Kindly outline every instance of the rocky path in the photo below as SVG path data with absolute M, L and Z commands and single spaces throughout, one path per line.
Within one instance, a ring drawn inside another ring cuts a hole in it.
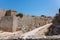
M 40 31 L 49 27 L 52 23 L 48 24 L 47 24 L 41 27 L 35 29 L 22 35 L 21 34 L 21 38 L 25 39 L 31 36 L 37 35 L 36 34 L 40 29 Z

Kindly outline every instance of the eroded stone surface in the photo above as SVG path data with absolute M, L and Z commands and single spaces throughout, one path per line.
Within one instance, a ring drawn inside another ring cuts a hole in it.
M 40 17 L 42 16 L 31 16 L 23 14 L 18 14 L 17 16 L 17 12 L 13 10 L 6 10 L 8 11 L 4 10 L 6 11 L 2 10 L 0 12 L 2 14 L 0 18 L 0 29 L 2 29 L 3 31 L 3 29 L 7 31 L 8 31 L 9 29 L 12 33 L 13 30 L 16 31 L 22 30 L 23 32 L 27 32 L 39 27 L 49 23 L 51 23 L 52 19 L 53 18 L 49 18 L 44 16 Z M 7 30 L 7 29 L 8 29 L 8 30 Z

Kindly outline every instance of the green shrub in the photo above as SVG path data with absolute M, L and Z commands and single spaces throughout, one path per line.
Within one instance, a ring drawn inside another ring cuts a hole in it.
M 22 18 L 24 16 L 22 15 L 24 14 L 20 13 L 15 16 L 19 17 L 18 16 Z
M 45 17 L 46 19 L 46 16 L 45 15 L 41 15 L 41 17 Z

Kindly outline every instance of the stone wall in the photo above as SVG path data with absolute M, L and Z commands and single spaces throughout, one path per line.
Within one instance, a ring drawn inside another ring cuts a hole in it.
M 1 30 L 5 29 L 3 30 L 7 30 L 8 27 L 9 31 L 14 31 L 23 30 L 25 32 L 30 31 L 34 29 L 44 25 L 50 23 L 51 23 L 52 19 L 46 17 L 34 16 L 35 17 L 23 14 L 18 14 L 20 15 L 16 16 L 17 12 L 13 10 L 6 10 L 8 11 L 4 10 L 0 10 L 0 16 L 1 14 L 0 19 L 0 27 L 4 29 Z
M 15 16 L 13 16 L 13 25 L 12 30 L 13 32 L 17 31 L 17 24 L 18 26 L 17 21 L 17 17 Z
M 43 17 L 37 16 L 33 17 L 28 15 L 23 15 L 23 17 L 22 18 L 18 17 L 18 29 L 20 29 L 24 31 L 25 32 L 30 31 L 34 29 L 44 25 L 52 22 L 52 19 Z
M 5 16 L 1 18 L 0 23 L 0 30 L 7 31 L 9 32 L 16 31 L 16 30 L 17 25 L 16 27 L 17 23 L 16 21 L 17 21 L 15 17 L 11 16 Z
M 0 10 L 0 17 L 1 17 L 5 16 L 6 10 Z
M 16 31 L 17 24 L 17 20 L 16 16 L 17 12 L 13 10 L 6 10 L 8 11 L 4 10 L 0 10 L 0 30 L 12 32 L 12 31 Z
M 25 32 L 29 31 L 30 30 L 34 29 L 33 22 L 34 24 L 34 21 L 32 17 L 30 16 L 23 16 L 23 18 L 20 18 L 19 16 L 18 21 L 18 27 L 20 27 L 22 31 L 23 30 Z
M 0 30 L 7 31 L 11 32 L 12 31 L 13 23 L 13 17 L 9 16 L 5 16 L 1 18 L 0 23 Z
M 5 16 L 14 16 L 18 13 L 16 11 L 12 10 L 7 10 L 5 14 Z

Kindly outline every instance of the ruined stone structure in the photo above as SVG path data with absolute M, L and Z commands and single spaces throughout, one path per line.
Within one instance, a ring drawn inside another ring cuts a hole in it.
M 16 22 L 17 24 L 16 20 L 17 21 L 15 17 L 11 16 L 4 16 L 6 17 L 2 17 L 0 21 L 0 30 L 9 31 L 9 32 L 16 31 L 15 27 L 17 27 L 17 26 Z
M 23 18 L 19 18 L 18 21 L 18 27 L 19 27 L 25 32 L 30 31 L 34 29 L 44 25 L 50 23 L 51 23 L 52 19 L 48 18 L 40 17 L 37 16 L 33 17 L 26 15 L 24 15 Z
M 7 10 L 5 16 L 15 16 L 17 12 L 13 10 Z
M 14 11 L 9 10 L 5 12 L 1 10 L 0 14 L 2 14 L 0 18 L 1 18 L 0 21 L 0 30 L 4 31 L 13 32 L 11 31 L 16 31 L 17 24 L 17 20 L 16 16 L 12 16 L 17 13 Z
M 23 14 L 18 14 L 16 11 L 12 10 L 6 10 L 8 11 L 4 10 L 0 10 L 0 15 L 1 13 L 0 18 L 0 30 L 7 31 L 9 32 L 22 30 L 24 32 L 30 31 L 34 29 L 49 23 L 51 23 L 52 19 L 53 18 L 44 17 L 36 16 L 32 17 L 34 16 L 31 16 Z

